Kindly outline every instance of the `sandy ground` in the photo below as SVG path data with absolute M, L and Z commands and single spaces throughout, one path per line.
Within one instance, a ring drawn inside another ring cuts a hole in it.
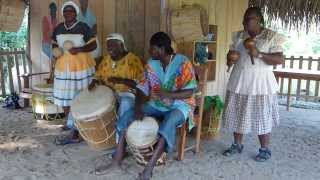
M 153 175 L 155 179 L 201 179 L 234 180 L 262 180 L 267 179 L 282 180 L 320 180 L 320 111 L 299 109 L 292 108 L 290 112 L 285 111 L 285 107 L 281 107 L 281 126 L 274 130 L 271 147 L 272 151 L 272 158 L 269 162 L 261 163 L 257 163 L 253 159 L 257 152 L 259 147 L 257 141 L 257 137 L 253 134 L 247 135 L 244 142 L 245 148 L 243 154 L 228 158 L 222 156 L 221 152 L 230 145 L 232 138 L 230 133 L 222 131 L 218 139 L 211 141 L 202 141 L 202 150 L 200 154 L 195 155 L 191 152 L 186 153 L 185 161 L 179 162 L 169 158 L 167 165 L 156 168 Z M 143 168 L 137 165 L 133 159 L 129 157 L 123 161 L 125 171 L 119 172 L 111 172 L 110 174 L 99 176 L 94 175 L 92 171 L 96 165 L 109 160 L 109 152 L 98 152 L 89 149 L 85 143 L 60 147 L 53 145 L 54 137 L 62 133 L 58 125 L 49 125 L 44 122 L 38 122 L 33 119 L 30 109 L 18 110 L 12 111 L 0 108 L 0 180 L 27 180 L 64 179 L 68 180 L 107 179 L 135 179 L 137 175 Z

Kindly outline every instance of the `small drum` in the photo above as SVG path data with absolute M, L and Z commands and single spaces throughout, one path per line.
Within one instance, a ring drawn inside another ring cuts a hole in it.
M 101 150 L 108 149 L 114 147 L 116 143 L 115 140 L 115 127 L 114 129 L 116 115 L 116 111 L 115 107 L 116 101 L 113 91 L 109 88 L 105 86 L 98 86 L 91 91 L 85 90 L 80 93 L 71 103 L 71 113 L 74 119 L 75 124 L 79 131 L 81 135 L 92 149 Z
M 63 117 L 64 113 L 63 109 L 57 105 L 53 104 L 53 95 L 52 84 L 37 84 L 39 85 L 35 85 L 32 89 L 32 99 L 31 97 L 32 108 L 35 118 L 38 119 L 40 114 L 41 119 L 51 120 L 55 120 L 59 118 Z
M 128 146 L 129 149 L 133 155 L 139 165 L 146 165 L 151 158 L 153 154 L 154 149 L 158 139 L 158 131 L 159 127 L 157 122 L 154 118 L 150 117 L 144 117 L 142 121 L 138 120 L 137 120 L 130 124 L 126 133 L 126 139 Z M 163 153 L 157 162 L 157 165 L 160 165 L 165 164 L 166 154 L 167 153 Z

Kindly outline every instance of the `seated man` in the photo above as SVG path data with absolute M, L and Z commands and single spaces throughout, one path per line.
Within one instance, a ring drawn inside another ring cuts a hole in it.
M 152 175 L 152 171 L 158 159 L 164 151 L 171 152 L 173 151 L 175 145 L 176 133 L 176 128 L 184 123 L 188 118 L 190 129 L 193 125 L 192 119 L 195 102 L 193 94 L 196 89 L 196 82 L 194 70 L 192 64 L 188 59 L 188 58 L 180 54 L 174 54 L 171 44 L 171 40 L 168 35 L 162 32 L 158 32 L 151 36 L 149 53 L 151 57 L 148 61 L 146 67 L 146 71 L 143 78 L 136 86 L 137 94 L 135 104 L 135 115 L 130 119 L 125 120 L 141 120 L 143 116 L 151 116 L 156 117 L 161 120 L 159 128 L 159 138 L 154 151 L 152 157 L 146 166 L 143 172 L 139 174 L 139 179 L 150 179 Z M 125 147 L 126 143 L 124 130 L 120 134 L 119 142 L 114 156 L 110 165 L 96 169 L 96 173 L 101 173 L 108 169 L 120 168 L 120 163 L 124 156 Z M 149 96 L 149 100 L 145 101 L 147 96 Z M 122 124 L 130 124 L 130 122 L 126 122 Z
M 117 92 L 117 98 L 119 105 L 117 114 L 118 118 L 116 124 L 116 132 L 117 137 L 122 130 L 128 126 L 127 122 L 129 122 L 129 118 L 131 119 L 134 113 L 133 109 L 135 97 L 133 90 L 135 86 L 135 82 L 143 76 L 143 72 L 144 70 L 142 62 L 137 56 L 132 53 L 128 52 L 124 42 L 124 39 L 122 35 L 117 33 L 112 33 L 107 36 L 107 50 L 109 55 L 104 57 L 97 69 L 95 77 L 91 84 L 89 86 L 89 90 L 92 90 L 96 84 L 103 84 L 108 86 Z

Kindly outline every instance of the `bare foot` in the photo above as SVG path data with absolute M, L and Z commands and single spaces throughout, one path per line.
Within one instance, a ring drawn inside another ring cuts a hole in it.
M 107 164 L 106 164 L 99 166 L 95 168 L 95 174 L 98 175 L 104 175 L 111 172 L 119 172 L 121 171 L 121 167 L 120 164 L 112 162 L 113 163 Z
M 139 173 L 138 178 L 136 179 L 141 180 L 150 180 L 152 176 L 152 170 L 144 169 L 142 173 Z

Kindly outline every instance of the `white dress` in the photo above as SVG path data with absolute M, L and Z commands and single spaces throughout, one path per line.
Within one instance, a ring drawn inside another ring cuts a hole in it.
M 266 134 L 271 132 L 272 127 L 279 125 L 279 118 L 277 96 L 278 86 L 272 70 L 274 66 L 266 64 L 263 60 L 254 57 L 254 66 L 251 62 L 250 56 L 248 55 L 247 51 L 243 45 L 244 40 L 249 37 L 248 33 L 244 31 L 240 31 L 233 34 L 232 44 L 230 49 L 240 52 L 240 58 L 234 66 L 227 87 L 227 93 L 225 107 L 223 115 L 223 123 L 224 127 L 238 133 L 246 134 L 253 131 L 260 135 L 261 134 Z M 282 45 L 284 41 L 284 37 L 268 29 L 264 29 L 259 35 L 255 37 L 256 45 L 260 52 L 268 53 L 283 52 Z

